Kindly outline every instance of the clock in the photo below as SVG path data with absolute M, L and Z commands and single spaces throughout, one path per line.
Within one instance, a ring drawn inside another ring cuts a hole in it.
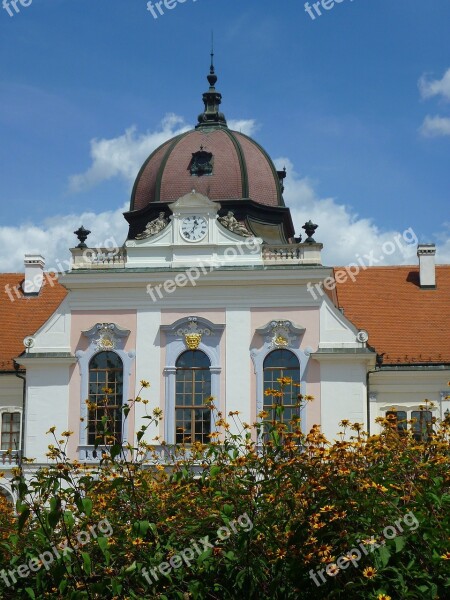
M 208 227 L 206 219 L 204 217 L 193 215 L 182 218 L 180 229 L 180 233 L 183 239 L 190 242 L 197 242 L 201 240 L 206 236 Z

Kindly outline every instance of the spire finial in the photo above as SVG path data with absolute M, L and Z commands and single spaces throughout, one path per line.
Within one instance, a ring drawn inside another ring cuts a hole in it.
M 210 70 L 207 79 L 210 85 L 208 92 L 203 94 L 203 100 L 205 107 L 205 109 L 203 113 L 199 115 L 197 127 L 214 126 L 227 126 L 225 117 L 219 108 L 220 106 L 222 97 L 220 93 L 216 91 L 215 85 L 218 79 L 215 73 L 214 58 L 214 34 L 212 30 L 211 35 L 211 59 Z
M 212 30 L 211 35 L 211 55 L 210 53 L 211 59 L 210 72 L 207 78 L 210 85 L 210 88 L 214 88 L 215 85 L 217 81 L 217 76 L 215 75 L 214 58 L 214 34 Z

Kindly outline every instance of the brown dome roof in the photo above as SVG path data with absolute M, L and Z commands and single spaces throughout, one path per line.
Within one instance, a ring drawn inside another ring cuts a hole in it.
M 199 116 L 197 127 L 164 143 L 150 155 L 139 172 L 132 193 L 130 211 L 123 214 L 129 224 L 128 239 L 132 240 L 144 230 L 147 224 L 162 212 L 168 217 L 170 213 L 169 204 L 194 190 L 219 203 L 222 216 L 229 211 L 255 235 L 272 244 L 286 244 L 295 234 L 290 212 L 283 202 L 283 181 L 286 176 L 286 170 L 278 171 L 264 149 L 247 135 L 229 129 L 224 115 L 220 110 L 222 97 L 215 87 L 217 79 L 212 61 L 208 77 L 209 89 L 203 94 L 204 110 Z
M 213 200 L 228 200 L 251 199 L 261 205 L 276 207 L 284 205 L 280 180 L 274 165 L 267 153 L 253 140 L 244 134 L 231 130 L 224 124 L 204 125 L 200 124 L 196 129 L 180 135 L 166 142 L 151 154 L 139 172 L 133 189 L 130 210 L 141 210 L 153 202 L 173 202 L 193 189 Z M 211 173 L 197 173 L 192 170 L 193 155 L 202 154 L 209 155 Z

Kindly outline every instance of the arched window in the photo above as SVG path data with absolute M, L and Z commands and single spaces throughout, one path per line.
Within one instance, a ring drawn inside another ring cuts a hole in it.
M 1 450 L 16 450 L 20 449 L 21 412 L 3 412 L 1 416 Z
M 10 492 L 4 488 L 0 486 L 0 496 L 1 496 L 0 500 L 3 498 L 8 507 L 12 509 L 14 505 L 14 499 Z
M 205 405 L 205 400 L 211 396 L 211 381 L 210 360 L 204 352 L 198 350 L 190 351 L 181 354 L 176 362 L 175 425 L 176 430 L 175 435 L 176 443 L 191 443 L 196 442 L 207 443 L 209 440 L 208 436 L 211 432 L 211 409 Z
M 114 352 L 105 351 L 94 355 L 89 364 L 89 401 L 97 406 L 88 411 L 88 444 L 93 446 L 96 442 L 103 444 L 122 443 L 122 419 L 123 413 L 122 409 L 123 397 L 123 364 L 121 358 Z M 104 430 L 102 422 L 105 416 L 107 420 L 108 434 L 112 439 L 107 439 L 101 434 Z
M 298 395 L 300 392 L 300 364 L 298 358 L 293 352 L 283 349 L 273 351 L 267 355 L 264 361 L 264 391 L 271 389 L 277 390 L 281 390 L 279 379 L 284 377 L 289 378 L 293 381 L 284 387 L 284 392 L 282 397 L 278 397 L 264 394 L 264 410 L 268 412 L 272 420 L 277 420 L 275 405 L 283 405 L 284 409 L 282 419 L 284 423 L 288 424 L 294 416 L 300 416 L 300 409 L 298 405 Z

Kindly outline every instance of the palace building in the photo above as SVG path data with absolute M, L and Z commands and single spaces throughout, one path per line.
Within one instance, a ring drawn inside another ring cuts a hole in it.
M 336 269 L 322 265 L 320 235 L 306 213 L 304 225 L 294 224 L 283 198 L 284 171 L 278 171 L 266 151 L 252 138 L 229 128 L 221 107 L 222 96 L 216 89 L 217 77 L 211 65 L 208 90 L 203 95 L 204 109 L 195 128 L 164 143 L 147 158 L 136 178 L 126 219 L 129 229 L 126 241 L 120 249 L 91 249 L 86 242 L 89 232 L 80 227 L 72 252 L 72 267 L 55 279 L 46 276 L 43 257 L 26 255 L 24 273 L 0 274 L 1 295 L 0 394 L 1 441 L 0 468 L 6 473 L 0 484 L 9 495 L 8 474 L 21 455 L 36 459 L 35 468 L 47 462 L 48 428 L 73 431 L 68 450 L 70 457 L 90 464 L 99 461 L 93 445 L 102 409 L 88 409 L 87 398 L 94 404 L 110 387 L 109 402 L 115 416 L 115 437 L 132 442 L 144 416 L 144 406 L 137 403 L 125 420 L 120 406 L 139 392 L 141 379 L 152 382 L 147 394 L 151 407 L 163 410 L 161 428 L 148 431 L 148 443 L 156 444 L 155 435 L 171 444 L 207 441 L 216 427 L 205 399 L 212 396 L 221 412 L 239 411 L 243 422 L 254 423 L 262 410 L 272 411 L 273 398 L 263 393 L 268 388 L 276 388 L 282 376 L 293 378 L 282 399 L 287 419 L 297 411 L 298 383 L 303 394 L 315 397 L 300 412 L 304 431 L 319 423 L 327 437 L 334 439 L 342 419 L 359 422 L 372 433 L 378 432 L 377 418 L 396 409 L 399 428 L 412 427 L 416 436 L 425 436 L 433 417 L 443 417 L 450 408 L 446 387 L 450 377 L 450 266 L 436 266 L 434 245 L 418 246 L 418 266 L 367 267 L 354 280 L 338 281 L 331 292 L 312 295 L 307 289 L 335 275 Z M 435 405 L 421 411 L 426 398 Z M 294 234 L 303 228 L 303 238 Z

